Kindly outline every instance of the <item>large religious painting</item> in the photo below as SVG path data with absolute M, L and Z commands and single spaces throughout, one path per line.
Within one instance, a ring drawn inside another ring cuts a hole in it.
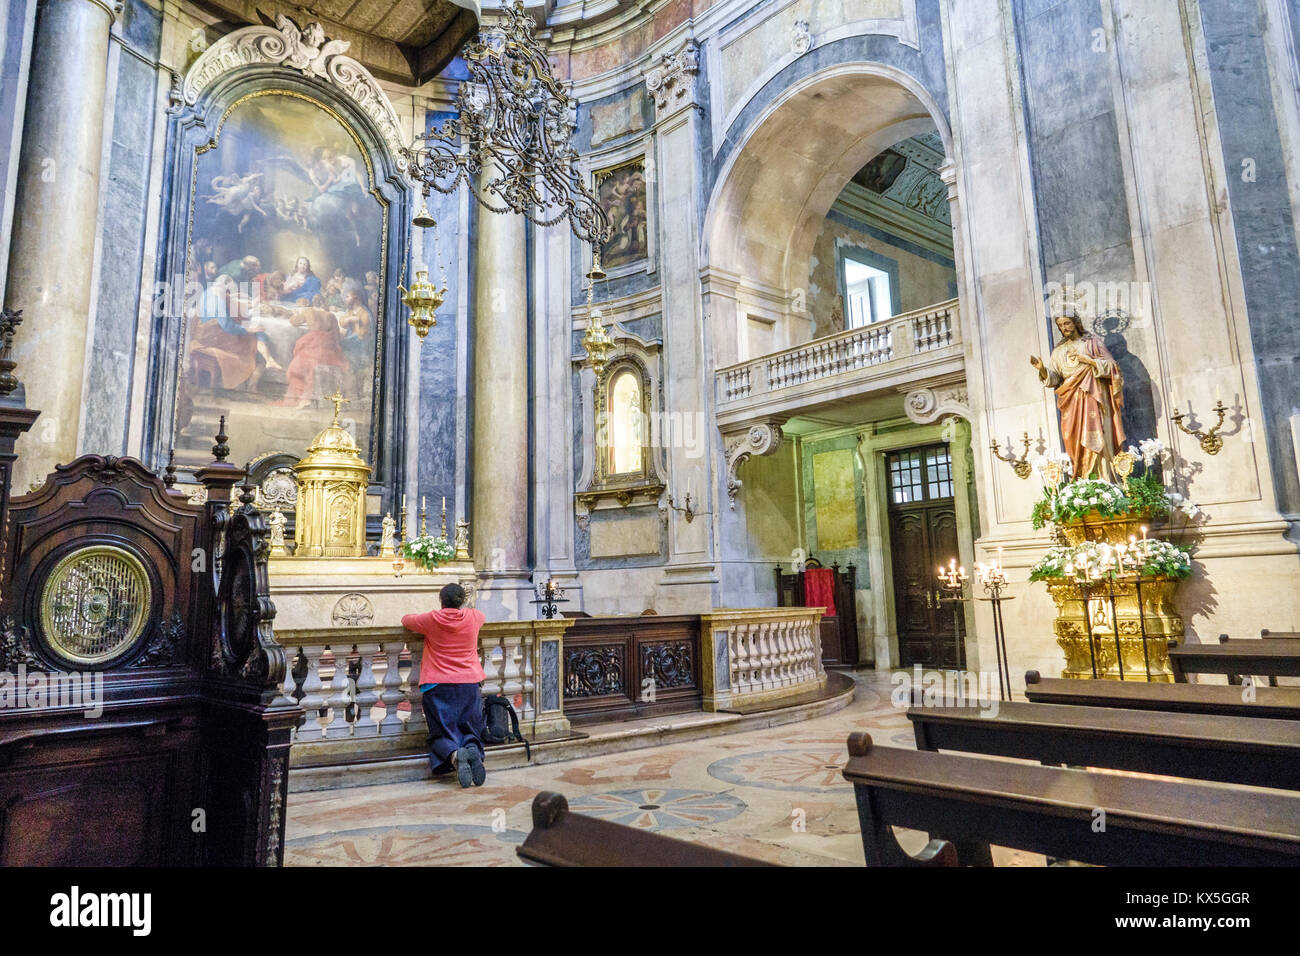
M 647 195 L 644 157 L 639 157 L 633 161 L 595 172 L 594 176 L 598 201 L 609 222 L 610 238 L 601 251 L 602 266 L 609 271 L 646 259 L 649 254 Z
M 344 423 L 365 455 L 370 451 L 386 249 L 387 208 L 374 189 L 374 172 L 357 136 L 332 109 L 300 93 L 272 90 L 246 95 L 227 110 L 212 143 L 200 148 L 195 164 L 186 270 L 187 290 L 174 434 L 177 465 L 198 465 L 209 460 L 220 416 L 225 415 L 235 458 L 244 461 L 279 451 L 303 456 L 311 439 L 330 421 L 334 393 L 346 399 Z

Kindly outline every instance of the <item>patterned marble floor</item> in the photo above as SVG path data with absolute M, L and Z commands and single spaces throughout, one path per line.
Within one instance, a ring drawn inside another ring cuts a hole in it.
M 483 787 L 462 790 L 453 779 L 290 794 L 284 865 L 521 865 L 514 851 L 531 829 L 531 800 L 542 789 L 563 792 L 573 810 L 786 865 L 861 866 L 864 862 L 852 789 L 840 774 L 847 759 L 846 740 L 852 730 L 867 730 L 879 744 L 914 746 L 909 721 L 889 701 L 889 674 L 859 673 L 854 703 L 835 714 L 795 724 L 612 755 L 491 772 Z M 1002 865 L 1042 863 L 1043 857 L 995 849 L 995 861 Z M 908 850 L 918 850 L 925 838 L 911 833 L 899 837 Z

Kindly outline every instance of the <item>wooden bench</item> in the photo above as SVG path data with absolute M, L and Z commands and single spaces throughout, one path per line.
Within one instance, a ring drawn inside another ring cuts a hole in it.
M 1168 653 L 1175 681 L 1184 684 L 1189 674 L 1217 674 L 1226 675 L 1230 684 L 1241 684 L 1241 675 L 1259 674 L 1274 678 L 1283 676 L 1300 678 L 1300 639 L 1284 639 L 1227 641 L 1224 635 L 1217 644 L 1170 644 Z
M 1274 632 L 1263 628 L 1260 635 L 1261 639 L 1287 642 L 1287 645 L 1300 656 L 1300 632 Z M 1268 686 L 1278 687 L 1277 675 L 1267 675 Z M 1229 636 L 1222 633 L 1219 637 L 1220 644 L 1226 644 L 1229 640 Z M 1239 679 L 1235 681 L 1230 676 L 1229 683 L 1240 683 Z
M 1242 687 L 1217 685 L 1169 684 L 1104 680 L 1042 678 L 1037 671 L 1027 671 L 1025 693 L 1030 702 L 1068 704 L 1141 710 L 1300 720 L 1300 688 L 1280 687 L 1253 687 L 1248 695 Z
M 843 776 L 854 784 L 867 866 L 952 865 L 962 862 L 951 841 L 987 843 L 1099 865 L 1192 866 L 1294 866 L 1300 863 L 1300 795 L 1188 782 L 1175 782 L 995 761 L 975 757 L 874 746 L 868 734 L 855 732 L 848 740 L 850 757 Z M 915 858 L 900 847 L 891 826 L 920 830 L 936 836 Z
M 917 749 L 928 751 L 948 750 L 1035 760 L 1045 763 L 1103 768 L 1300 791 L 1300 721 L 1273 720 L 1039 703 L 1001 702 L 995 715 L 974 707 L 913 707 L 906 712 L 914 727 Z
M 524 842 L 516 851 L 519 857 L 534 865 L 564 867 L 737 867 L 771 866 L 775 864 L 668 837 L 657 833 L 571 812 L 563 795 L 553 792 L 541 792 L 534 800 L 532 807 L 533 828 Z

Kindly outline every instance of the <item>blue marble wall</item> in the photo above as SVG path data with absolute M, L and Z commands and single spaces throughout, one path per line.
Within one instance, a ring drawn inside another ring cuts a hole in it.
M 1294 465 L 1295 453 L 1288 418 L 1300 412 L 1300 380 L 1295 372 L 1300 358 L 1300 322 L 1296 321 L 1300 297 L 1300 259 L 1292 217 L 1285 163 L 1267 65 L 1261 4 L 1239 0 L 1199 4 L 1208 58 L 1212 90 L 1225 168 L 1265 420 L 1252 430 L 1267 441 L 1280 511 L 1300 513 L 1300 485 Z M 1295 3 L 1290 4 L 1293 26 L 1300 30 L 1300 14 Z M 1244 160 L 1253 160 L 1253 182 L 1245 175 Z
M 543 641 L 540 647 L 540 710 L 545 711 L 559 710 L 561 701 L 559 667 L 559 641 Z
M 94 399 L 86 404 L 82 452 L 120 455 L 126 452 L 132 382 L 136 373 L 134 357 L 138 326 L 147 211 L 151 191 L 150 172 L 157 105 L 157 61 L 161 38 L 161 14 L 140 0 L 129 0 L 122 17 L 111 111 L 112 133 L 107 166 L 101 170 L 100 257 L 96 309 L 85 393 Z
M 449 538 L 453 534 L 457 499 L 456 447 L 468 448 L 472 374 L 467 376 L 465 392 L 458 389 L 457 371 L 465 357 L 458 354 L 457 313 L 469 291 L 460 287 L 461 238 L 470 234 L 462 220 L 460 192 L 447 195 L 435 192 L 429 197 L 429 209 L 437 223 L 436 237 L 433 229 L 422 230 L 424 246 L 423 259 L 435 284 L 440 280 L 438 261 L 439 255 L 446 272 L 448 291 L 441 307 L 437 311 L 437 325 L 430 330 L 422 345 L 418 345 L 419 367 L 418 443 L 416 461 L 408 461 L 408 467 L 416 468 L 417 502 L 410 509 L 413 513 L 420 495 L 429 498 L 429 530 L 435 534 L 439 531 L 441 497 L 447 496 Z M 425 129 L 441 124 L 452 114 L 430 111 L 426 114 Z M 464 432 L 457 431 L 458 406 L 464 409 Z M 418 260 L 408 265 L 412 279 Z M 399 306 L 399 314 L 405 322 L 405 306 Z M 473 242 L 465 244 L 472 258 Z M 469 296 L 468 303 L 472 311 L 473 299 Z
M 1025 122 L 1044 282 L 1132 283 L 1136 273 L 1119 138 L 1110 77 L 1112 51 L 1104 34 L 1100 0 L 1023 0 L 1012 5 L 1018 47 Z M 1125 375 L 1124 427 L 1130 443 L 1154 436 L 1156 431 L 1154 397 L 1149 369 L 1140 353 L 1154 346 L 1111 322 L 1103 338 Z

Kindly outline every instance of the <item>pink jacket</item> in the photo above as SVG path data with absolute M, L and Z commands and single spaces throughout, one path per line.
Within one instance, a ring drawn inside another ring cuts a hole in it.
M 485 674 L 481 666 L 478 649 L 478 633 L 485 620 L 485 615 L 475 608 L 444 608 L 417 614 L 405 615 L 402 619 L 403 628 L 424 635 L 424 644 L 419 683 L 477 684 L 485 680 Z

